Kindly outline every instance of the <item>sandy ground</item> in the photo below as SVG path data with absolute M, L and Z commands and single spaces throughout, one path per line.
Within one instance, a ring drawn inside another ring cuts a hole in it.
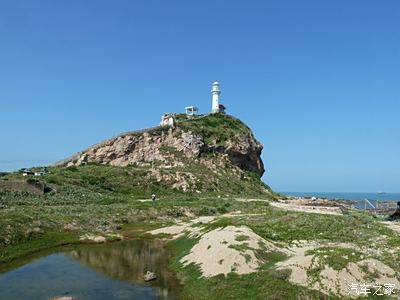
M 192 263 L 199 266 L 204 277 L 211 277 L 220 274 L 227 274 L 231 272 L 235 272 L 239 274 L 245 274 L 255 272 L 263 262 L 255 256 L 258 250 L 267 251 L 276 251 L 278 248 L 272 243 L 265 240 L 256 234 L 249 228 L 245 226 L 236 227 L 234 226 L 229 226 L 206 232 L 202 230 L 201 224 L 205 224 L 213 221 L 216 217 L 199 217 L 187 223 L 179 223 L 175 225 L 150 231 L 152 235 L 163 234 L 170 234 L 174 239 L 186 234 L 190 236 L 199 238 L 199 242 L 192 248 L 190 253 L 181 259 L 182 265 L 188 265 Z M 234 216 L 238 214 L 227 214 L 226 216 Z
M 118 234 L 106 234 L 106 237 L 105 236 L 90 234 L 84 234 L 78 238 L 82 241 L 85 240 L 92 241 L 96 243 L 105 243 L 107 240 L 107 236 L 109 239 L 116 240 L 123 240 L 124 238 L 121 234 L 117 233 Z
M 179 222 L 175 225 L 170 226 L 150 231 L 149 233 L 153 235 L 163 234 L 167 234 L 171 235 L 173 239 L 179 238 L 181 236 L 187 234 L 190 236 L 196 236 L 201 233 L 201 229 L 202 229 L 201 225 L 209 223 L 217 217 L 211 216 L 204 216 L 192 220 L 188 222 Z
M 398 221 L 382 221 L 381 223 L 383 224 L 395 232 L 399 234 L 400 234 L 400 222 Z
M 342 213 L 341 209 L 338 207 L 325 206 L 299 205 L 294 202 L 270 202 L 271 205 L 278 208 L 286 210 L 302 212 L 313 213 L 325 214 L 336 215 L 341 215 Z
M 262 251 L 266 252 L 277 251 L 284 253 L 289 256 L 285 261 L 279 262 L 276 266 L 277 270 L 291 269 L 289 280 L 293 283 L 321 291 L 327 294 L 332 293 L 345 296 L 354 296 L 349 289 L 349 284 L 395 284 L 396 288 L 400 287 L 399 276 L 392 268 L 382 262 L 372 258 L 378 254 L 366 249 L 356 249 L 353 244 L 332 243 L 317 241 L 301 241 L 287 248 L 264 239 L 256 234 L 249 228 L 245 226 L 229 226 L 205 232 L 202 225 L 212 222 L 218 217 L 208 216 L 194 219 L 189 222 L 179 222 L 175 225 L 151 231 L 151 234 L 169 234 L 174 238 L 187 234 L 200 240 L 194 245 L 189 254 L 180 259 L 183 265 L 195 264 L 199 266 L 203 276 L 210 277 L 220 274 L 226 274 L 233 272 L 240 274 L 245 274 L 257 271 L 264 262 L 257 257 L 257 252 Z M 359 262 L 349 262 L 346 267 L 341 270 L 335 270 L 327 265 L 322 265 L 317 256 L 313 255 L 306 255 L 308 250 L 316 250 L 320 247 L 340 247 L 354 249 L 364 254 Z M 260 199 L 235 199 L 239 201 L 265 201 L 280 209 L 313 213 L 340 215 L 343 211 L 337 206 L 305 205 L 301 202 L 292 201 L 272 202 Z M 387 226 L 400 234 L 400 222 L 382 222 Z M 233 213 L 222 215 L 226 217 L 245 216 L 238 211 Z M 318 280 L 309 276 L 314 269 L 319 270 Z M 373 278 L 377 282 L 370 282 L 371 273 Z
M 307 250 L 314 250 L 322 246 L 343 247 L 352 248 L 352 244 L 340 244 L 330 243 L 322 245 L 316 242 L 311 242 L 306 244 L 293 246 L 289 250 L 292 254 L 290 258 L 277 264 L 278 269 L 290 269 L 291 273 L 289 280 L 294 283 L 307 287 L 318 290 L 327 294 L 331 292 L 346 296 L 357 296 L 349 290 L 349 284 L 374 284 L 378 285 L 391 284 L 395 284 L 396 288 L 400 286 L 400 282 L 397 278 L 394 270 L 380 261 L 371 258 L 367 259 L 363 259 L 356 263 L 350 261 L 344 269 L 337 271 L 327 265 L 321 267 L 318 257 L 311 255 L 306 255 Z M 307 271 L 322 267 L 318 281 L 314 282 L 312 278 L 308 276 Z M 368 278 L 368 273 L 372 273 L 376 279 L 372 283 Z M 365 266 L 369 271 L 367 274 L 364 270 Z
M 274 201 L 271 201 L 263 199 L 242 199 L 235 199 L 236 201 L 245 202 L 250 202 L 254 201 L 261 202 L 267 202 L 271 205 L 277 208 L 286 210 L 302 212 L 323 214 L 340 215 L 342 214 L 342 209 L 338 206 L 310 205 L 314 202 L 312 200 L 303 198 L 297 198 L 293 200 L 282 200 L 278 202 Z M 333 200 L 324 200 L 325 202 L 330 201 L 335 201 Z
M 234 200 L 241 202 L 271 202 L 270 200 L 262 199 L 253 199 L 241 198 L 237 198 Z
M 153 235 L 164 234 L 168 234 L 172 236 L 172 240 L 180 237 L 183 235 L 187 234 L 191 237 L 197 237 L 202 234 L 202 225 L 209 223 L 215 220 L 218 216 L 203 216 L 194 219 L 188 222 L 177 221 L 177 224 L 170 226 L 161 228 L 154 230 L 148 232 Z M 218 217 L 227 217 L 248 216 L 252 216 L 263 215 L 261 214 L 243 214 L 239 211 L 238 211 L 227 214 Z
M 200 267 L 203 276 L 210 277 L 220 274 L 226 274 L 233 272 L 240 274 L 245 274 L 255 272 L 263 262 L 256 257 L 256 250 L 269 251 L 273 251 L 277 249 L 272 243 L 266 241 L 256 234 L 249 228 L 245 226 L 235 227 L 231 226 L 210 231 L 202 235 L 198 243 L 192 248 L 190 253 L 180 260 L 185 266 L 192 263 Z

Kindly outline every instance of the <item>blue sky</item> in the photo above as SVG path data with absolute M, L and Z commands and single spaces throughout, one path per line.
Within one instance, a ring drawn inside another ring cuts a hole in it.
M 220 81 L 222 92 L 221 98 L 229 113 L 245 121 L 265 147 L 263 157 L 267 171 L 263 179 L 277 191 L 373 192 L 377 191 L 398 192 L 400 179 L 400 2 L 396 0 L 376 1 L 361 0 L 313 1 L 227 1 L 165 1 L 161 0 L 135 1 L 40 1 L 0 0 L 0 170 L 12 170 L 23 166 L 44 165 L 65 157 L 119 132 L 153 126 L 159 122 L 160 115 L 167 112 L 182 112 L 186 105 L 196 104 L 204 114 L 211 109 L 210 84 L 216 80 Z

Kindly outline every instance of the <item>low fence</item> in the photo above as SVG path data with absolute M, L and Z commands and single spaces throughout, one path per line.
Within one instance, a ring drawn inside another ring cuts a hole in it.
M 363 200 L 357 200 L 354 206 L 356 209 L 363 210 L 371 212 L 378 214 L 392 214 L 396 212 L 396 211 L 399 207 L 399 202 L 397 201 L 387 201 L 373 200 L 365 199 Z

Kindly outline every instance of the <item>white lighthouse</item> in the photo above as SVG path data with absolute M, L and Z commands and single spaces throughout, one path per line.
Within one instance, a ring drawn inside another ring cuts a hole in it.
M 220 87 L 218 82 L 214 82 L 212 85 L 212 91 L 211 89 L 212 97 L 212 113 L 219 113 L 220 111 L 219 96 L 221 93 Z

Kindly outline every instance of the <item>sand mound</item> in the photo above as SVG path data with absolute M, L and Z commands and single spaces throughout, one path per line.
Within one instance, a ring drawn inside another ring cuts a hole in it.
M 202 224 L 206 224 L 211 222 L 216 218 L 212 216 L 205 216 L 194 219 L 187 223 L 179 222 L 175 225 L 170 226 L 157 229 L 148 232 L 153 235 L 166 234 L 172 235 L 172 238 L 175 239 L 186 234 L 190 236 L 195 236 L 201 233 L 202 228 L 201 226 Z
M 349 262 L 346 267 L 340 270 L 335 270 L 330 266 L 321 264 L 320 260 L 317 256 L 311 255 L 307 255 L 307 251 L 318 249 L 321 245 L 315 241 L 306 245 L 294 246 L 290 248 L 292 255 L 290 258 L 277 264 L 278 269 L 290 269 L 291 273 L 289 280 L 294 283 L 310 288 L 318 290 L 327 294 L 332 293 L 353 297 L 357 295 L 349 288 L 349 284 L 369 284 L 374 285 L 395 284 L 396 287 L 400 286 L 400 282 L 397 278 L 394 270 L 380 261 L 371 258 L 367 259 L 363 259 L 357 262 Z M 315 276 L 313 277 L 308 276 L 316 271 L 314 270 L 318 270 L 318 280 L 315 280 Z M 338 247 L 338 244 L 326 244 L 323 246 L 329 246 Z M 340 244 L 341 247 L 349 248 L 351 245 Z
M 210 277 L 220 274 L 226 274 L 233 272 L 240 274 L 245 274 L 255 272 L 264 261 L 256 257 L 256 251 L 275 251 L 276 247 L 273 244 L 266 241 L 256 234 L 250 228 L 243 226 L 237 227 L 231 226 L 226 227 L 213 230 L 201 235 L 199 242 L 192 248 L 190 253 L 180 260 L 185 266 L 192 263 L 200 267 L 203 276 Z
M 203 276 L 210 277 L 220 274 L 226 274 L 233 272 L 240 274 L 245 274 L 255 272 L 263 262 L 263 261 L 255 255 L 259 251 L 271 252 L 272 251 L 278 251 L 278 247 L 262 238 L 256 234 L 249 228 L 245 226 L 236 227 L 234 226 L 228 226 L 224 228 L 219 228 L 205 233 L 202 224 L 206 224 L 213 221 L 216 217 L 200 217 L 187 223 L 178 223 L 174 225 L 150 231 L 152 235 L 165 234 L 170 234 L 173 239 L 180 237 L 186 234 L 190 237 L 195 237 L 199 238 L 199 242 L 192 248 L 190 253 L 181 259 L 184 266 L 194 263 L 200 267 Z M 235 216 L 235 213 L 228 216 Z

